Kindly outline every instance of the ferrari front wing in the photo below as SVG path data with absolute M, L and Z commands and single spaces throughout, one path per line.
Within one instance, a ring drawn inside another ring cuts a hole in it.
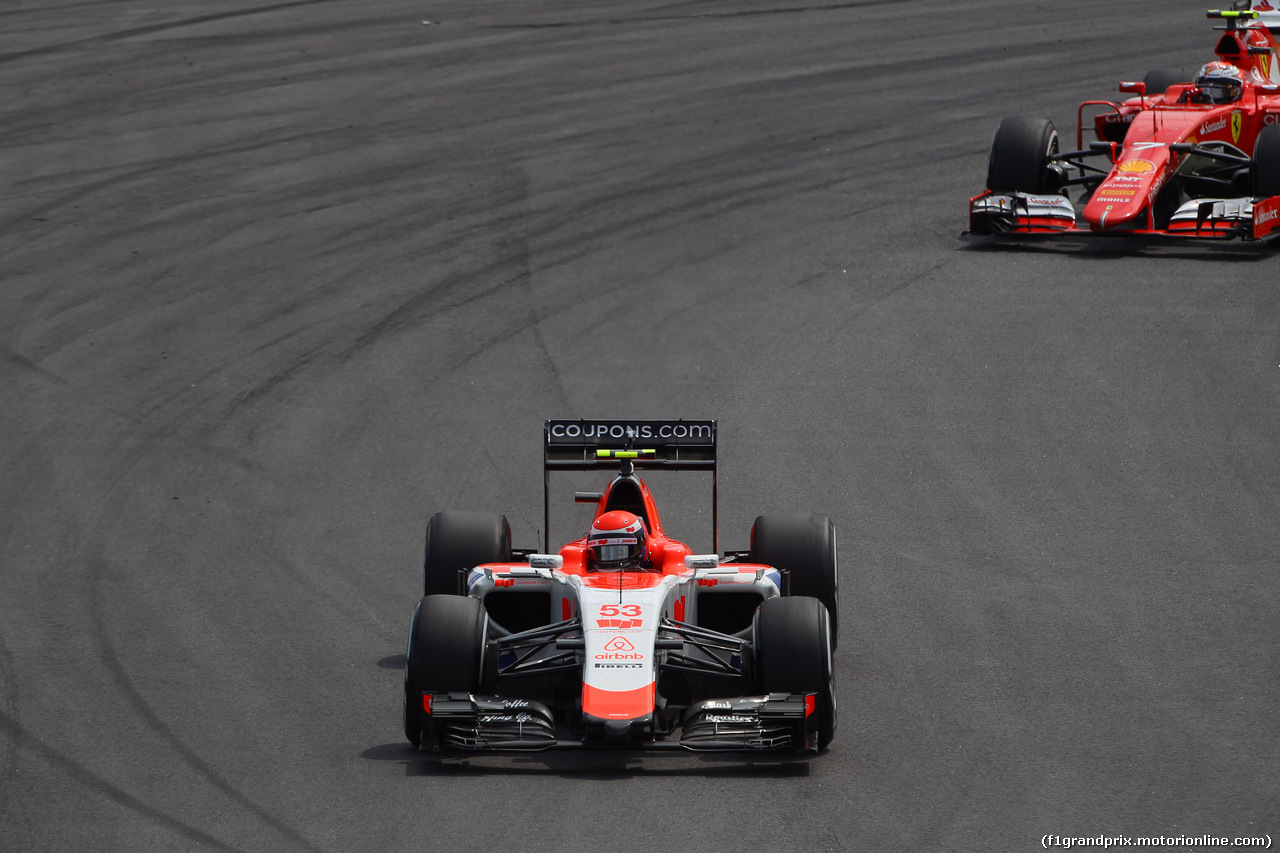
M 1272 242 L 1280 239 L 1280 196 L 1257 200 L 1246 198 L 1222 199 L 1193 199 L 1180 206 L 1164 228 L 1156 227 L 1150 222 L 1113 229 L 1091 227 L 1078 219 L 1074 206 L 1065 195 L 1035 195 L 1026 193 L 998 194 L 988 190 L 970 200 L 970 234 L 975 236 L 994 235 L 1010 236 L 1067 234 L 1105 236 L 1142 236 L 1221 240 L 1238 239 Z

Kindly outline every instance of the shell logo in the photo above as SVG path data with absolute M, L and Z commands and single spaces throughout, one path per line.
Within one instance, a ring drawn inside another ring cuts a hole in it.
M 1155 168 L 1153 164 L 1147 161 L 1134 159 L 1125 161 L 1121 163 L 1116 167 L 1118 171 L 1128 173 L 1148 173 L 1154 171 Z

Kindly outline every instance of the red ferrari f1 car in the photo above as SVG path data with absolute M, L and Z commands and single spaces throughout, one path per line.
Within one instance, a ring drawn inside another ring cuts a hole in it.
M 827 749 L 836 728 L 833 659 L 837 630 L 837 556 L 834 526 L 826 516 L 788 513 L 757 517 L 748 551 L 718 553 L 717 487 L 713 484 L 712 541 L 717 553 L 700 555 L 664 533 L 654 497 L 635 469 L 700 470 L 716 475 L 716 421 L 547 421 L 544 428 L 544 526 L 550 523 L 550 472 L 612 468 L 616 473 L 603 492 L 578 492 L 574 500 L 595 505 L 588 533 L 551 553 L 547 534 L 541 553 L 511 548 L 509 522 L 500 514 L 439 511 L 427 522 L 423 596 L 412 616 L 405 669 L 403 719 L 406 738 L 417 747 L 433 751 L 529 751 L 568 747 L 815 753 Z
M 1233 10 L 1208 12 L 1208 18 L 1224 21 L 1213 59 L 1190 81 L 1177 71 L 1154 70 L 1141 82 L 1121 82 L 1119 91 L 1136 96 L 1122 102 L 1086 101 L 1078 110 L 1076 150 L 1061 152 L 1058 134 L 1050 120 L 1021 117 L 1005 118 L 999 126 L 990 149 L 986 191 L 970 200 L 970 235 L 1025 235 L 1079 234 L 1275 241 L 1280 238 L 1280 49 L 1274 32 L 1280 32 L 1280 12 L 1271 0 L 1241 0 Z M 1084 145 L 1084 124 L 1091 119 L 1095 139 Z M 1077 187 L 1083 191 L 1074 205 L 1067 192 Z

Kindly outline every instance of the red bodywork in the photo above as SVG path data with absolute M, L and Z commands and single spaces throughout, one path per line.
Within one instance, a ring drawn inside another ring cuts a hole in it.
M 687 570 L 684 561 L 685 557 L 692 554 L 692 550 L 683 543 L 667 537 L 663 532 L 659 515 L 653 496 L 643 481 L 637 478 L 633 481 L 638 488 L 644 510 L 636 513 L 645 521 L 647 530 L 646 555 L 649 565 L 647 572 L 639 573 L 639 579 L 631 579 L 631 583 L 645 583 L 643 576 L 648 573 L 678 574 Z M 565 545 L 559 552 L 564 561 L 562 571 L 567 574 L 585 575 L 590 580 L 593 576 L 588 574 L 586 567 L 586 536 Z M 601 516 L 610 509 L 609 500 L 613 484 L 598 499 L 595 517 Z M 611 574 L 600 580 L 600 584 L 619 585 L 617 574 Z
M 1268 24 L 1280 30 L 1280 11 L 1264 0 L 1248 12 L 1211 12 L 1209 17 L 1226 17 L 1230 22 L 1214 49 L 1218 58 L 1241 69 L 1245 80 L 1241 97 L 1232 104 L 1198 103 L 1199 90 L 1191 83 L 1172 85 L 1164 92 L 1146 92 L 1142 83 L 1121 83 L 1121 90 L 1139 95 L 1123 102 L 1086 101 L 1078 112 L 1077 151 L 1062 157 L 1062 163 L 1085 171 L 1084 157 L 1100 155 L 1094 177 L 1065 182 L 1088 188 L 1078 205 L 1063 206 L 1066 195 L 1040 194 L 1016 198 L 987 191 L 970 200 L 970 232 L 976 234 L 1031 234 L 1076 233 L 1267 239 L 1280 238 L 1280 195 L 1267 198 L 1223 198 L 1224 194 L 1185 191 L 1180 181 L 1194 181 L 1198 145 L 1240 156 L 1245 170 L 1263 128 L 1280 124 L 1280 47 Z M 1087 151 L 1083 128 L 1090 118 L 1097 142 Z M 1249 196 L 1248 187 L 1232 195 Z M 1235 20 L 1249 21 L 1237 28 Z

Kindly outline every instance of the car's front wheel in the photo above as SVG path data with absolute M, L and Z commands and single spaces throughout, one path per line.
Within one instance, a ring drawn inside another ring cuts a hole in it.
M 412 616 L 405 666 L 403 720 L 406 738 L 416 746 L 421 746 L 425 716 L 422 693 L 476 693 L 485 676 L 488 617 L 479 601 L 468 597 L 449 595 L 433 595 L 422 598 Z
M 1253 172 L 1254 196 L 1258 198 L 1267 198 L 1280 195 L 1280 125 L 1270 125 L 1263 128 L 1256 140 L 1253 156 Z
M 1021 192 L 1035 194 L 1055 192 L 1060 188 L 1051 183 L 1049 165 L 1059 152 L 1059 138 L 1053 123 L 1046 119 L 1022 117 L 1007 117 L 1000 122 L 990 149 L 986 188 L 994 192 L 1003 193 Z
M 786 597 L 764 600 L 757 611 L 753 626 L 753 669 L 760 693 L 816 693 L 814 712 L 819 750 L 825 750 L 833 738 L 836 726 L 836 709 L 834 685 L 833 650 L 828 613 L 824 605 L 814 597 Z

